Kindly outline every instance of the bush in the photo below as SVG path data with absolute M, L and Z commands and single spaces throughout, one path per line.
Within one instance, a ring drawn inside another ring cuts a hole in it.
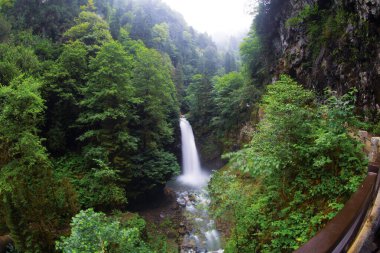
M 56 244 L 57 249 L 61 250 L 65 253 L 73 253 L 77 252 L 84 253 L 97 253 L 101 252 L 118 253 L 130 252 L 143 253 L 151 253 L 151 251 L 140 238 L 141 221 L 136 227 L 125 227 L 121 226 L 120 222 L 107 217 L 104 213 L 96 212 L 92 209 L 89 209 L 84 211 L 83 210 L 72 219 L 71 226 L 72 228 L 70 237 L 63 237 Z
M 330 92 L 327 99 L 322 103 L 318 103 L 313 93 L 304 89 L 289 77 L 283 75 L 280 80 L 269 86 L 262 104 L 265 114 L 264 118 L 258 125 L 250 144 L 240 151 L 229 155 L 231 169 L 226 172 L 220 172 L 212 178 L 211 191 L 213 197 L 215 214 L 231 219 L 233 224 L 232 234 L 227 243 L 226 252 L 291 252 L 304 243 L 326 224 L 343 206 L 344 201 L 355 191 L 364 177 L 366 162 L 359 142 L 350 136 L 347 128 L 358 123 L 353 114 L 353 92 L 341 97 L 336 96 Z
M 88 208 L 93 207 L 102 210 L 110 210 L 114 208 L 119 208 L 125 205 L 127 201 L 125 190 L 121 187 L 121 180 L 118 171 L 111 168 L 106 164 L 100 160 L 93 160 L 94 165 L 90 170 L 87 166 L 84 158 L 78 155 L 71 155 L 69 154 L 61 158 L 55 160 L 55 167 L 58 178 L 68 179 L 72 183 L 76 190 L 78 196 L 78 200 L 82 208 Z
M 289 18 L 286 22 L 286 27 L 293 27 L 298 25 L 306 21 L 311 17 L 317 15 L 319 9 L 317 4 L 312 5 L 308 5 L 308 3 L 304 8 L 304 9 L 299 12 L 296 16 Z

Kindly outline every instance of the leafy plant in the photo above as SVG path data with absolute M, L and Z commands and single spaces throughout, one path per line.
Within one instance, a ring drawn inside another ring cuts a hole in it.
M 306 90 L 287 76 L 281 76 L 277 82 L 268 86 L 267 91 L 263 98 L 262 107 L 265 113 L 263 120 L 259 123 L 250 143 L 240 151 L 228 155 L 230 169 L 218 173 L 211 181 L 211 194 L 213 198 L 213 208 L 216 215 L 233 221 L 232 231 L 226 247 L 226 252 L 291 252 L 307 241 L 312 236 L 343 207 L 343 203 L 357 188 L 364 176 L 366 162 L 359 142 L 350 136 L 348 127 L 357 125 L 358 121 L 353 112 L 354 91 L 340 97 L 330 91 L 322 104 L 317 102 L 313 92 Z
M 306 21 L 311 17 L 317 15 L 319 10 L 318 5 L 316 4 L 311 5 L 307 4 L 297 15 L 288 19 L 285 24 L 287 28 L 288 27 L 294 27 Z
M 65 253 L 73 253 L 77 252 L 86 253 L 99 253 L 103 252 L 116 253 L 129 252 L 144 253 L 148 253 L 152 252 L 140 237 L 140 231 L 141 227 L 122 227 L 119 221 L 109 218 L 103 213 L 96 213 L 92 208 L 84 211 L 83 210 L 72 219 L 71 226 L 71 235 L 68 237 L 62 237 L 61 240 L 56 243 L 56 248 Z
M 38 127 L 42 120 L 42 114 L 45 108 L 39 92 L 40 83 L 37 79 L 20 76 L 12 81 L 9 86 L 0 86 L 0 121 L 8 123 L 0 125 L 0 211 L 5 220 L 5 225 L 9 230 L 17 249 L 23 252 L 50 252 L 53 247 L 53 243 L 60 229 L 62 229 L 76 210 L 76 199 L 70 184 L 62 180 L 55 180 L 52 175 L 52 168 L 41 139 L 38 135 Z

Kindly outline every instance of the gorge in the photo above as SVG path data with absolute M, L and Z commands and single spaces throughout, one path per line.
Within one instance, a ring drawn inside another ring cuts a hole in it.
M 254 0 L 247 7 L 252 15 L 251 29 L 244 39 L 226 38 L 222 47 L 214 43 L 209 34 L 197 32 L 182 16 L 160 0 L 0 0 L 0 225 L 1 251 L 28 253 L 115 253 L 136 252 L 140 253 L 215 252 L 238 253 L 287 253 L 298 249 L 318 233 L 340 212 L 353 193 L 357 192 L 367 174 L 368 162 L 357 130 L 372 137 L 380 134 L 380 96 L 378 84 L 380 80 L 380 0 Z M 197 8 L 211 7 L 206 22 L 213 22 L 219 6 L 207 4 Z M 379 242 L 373 241 L 371 253 L 380 250 Z M 239 16 L 235 14 L 222 16 L 227 20 Z M 6 248 L 11 237 L 14 246 Z M 226 1 L 235 5 L 241 1 Z

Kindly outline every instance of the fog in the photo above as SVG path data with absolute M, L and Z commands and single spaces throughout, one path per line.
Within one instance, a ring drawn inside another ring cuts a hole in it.
M 205 32 L 212 36 L 215 41 L 219 44 L 222 41 L 232 36 L 240 37 L 242 33 L 246 33 L 248 31 L 252 21 L 252 16 L 248 13 L 252 12 L 253 7 L 252 6 L 255 0 L 162 0 L 173 9 L 182 14 L 189 25 L 193 27 L 200 32 Z

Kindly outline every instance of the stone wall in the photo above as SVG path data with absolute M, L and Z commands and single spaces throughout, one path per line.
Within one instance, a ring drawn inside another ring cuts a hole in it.
M 329 87 L 341 94 L 345 93 L 354 87 L 358 90 L 357 106 L 369 117 L 374 120 L 378 115 L 380 100 L 380 0 L 284 0 L 276 11 L 268 14 L 267 20 L 272 20 L 274 29 L 266 31 L 269 33 L 270 53 L 274 60 L 271 67 L 271 73 L 275 77 L 282 73 L 287 73 L 307 87 L 322 93 L 325 88 Z M 308 6 L 318 5 L 318 13 L 306 18 L 297 25 L 287 26 L 287 20 L 296 17 Z

